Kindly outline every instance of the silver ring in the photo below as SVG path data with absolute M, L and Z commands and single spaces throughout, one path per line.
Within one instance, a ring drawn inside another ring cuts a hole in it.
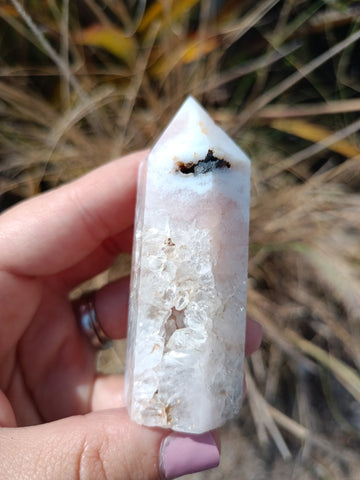
M 89 339 L 92 346 L 97 349 L 106 349 L 110 347 L 112 342 L 110 338 L 104 332 L 98 320 L 95 307 L 94 294 L 86 294 L 76 301 L 75 304 L 76 313 L 78 318 L 79 324 L 82 330 Z

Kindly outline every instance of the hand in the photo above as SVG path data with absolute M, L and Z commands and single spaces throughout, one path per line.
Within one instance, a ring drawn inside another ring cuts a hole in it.
M 181 435 L 173 434 L 167 430 L 144 428 L 130 421 L 124 407 L 122 378 L 115 376 L 103 377 L 94 372 L 95 352 L 77 324 L 68 294 L 74 287 L 109 267 L 120 252 L 130 252 L 131 246 L 135 201 L 137 168 L 147 152 L 139 152 L 108 164 L 71 183 L 18 205 L 0 215 L 0 426 L 8 428 L 0 428 L 0 460 L 2 480 L 32 479 L 36 480 L 109 479 L 156 479 L 159 475 L 159 462 L 172 461 L 166 453 L 159 454 L 161 442 L 167 437 L 181 440 Z M 96 293 L 96 310 L 104 330 L 110 338 L 120 338 L 126 335 L 128 280 L 123 279 L 105 287 Z M 248 355 L 260 346 L 261 328 L 254 322 L 248 321 L 246 349 Z

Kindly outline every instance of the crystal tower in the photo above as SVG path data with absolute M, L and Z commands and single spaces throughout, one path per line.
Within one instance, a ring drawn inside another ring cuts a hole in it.
M 140 168 L 136 211 L 125 386 L 126 401 L 131 418 L 140 424 L 164 427 L 183 432 L 200 433 L 220 426 L 239 412 L 242 397 L 246 307 L 250 179 L 250 161 L 238 146 L 213 121 L 207 112 L 190 96 L 181 107 Z

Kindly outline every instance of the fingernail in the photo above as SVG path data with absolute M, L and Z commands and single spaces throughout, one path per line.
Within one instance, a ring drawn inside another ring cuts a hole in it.
M 196 435 L 174 433 L 165 438 L 162 443 L 160 451 L 160 470 L 163 480 L 169 480 L 174 479 L 183 475 L 194 473 L 219 466 L 220 456 L 218 447 L 211 433 L 209 432 L 204 434 Z

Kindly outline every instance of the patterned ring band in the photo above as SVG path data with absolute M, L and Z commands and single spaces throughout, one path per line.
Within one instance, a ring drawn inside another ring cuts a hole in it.
M 111 345 L 111 340 L 104 332 L 98 320 L 95 307 L 94 292 L 83 296 L 75 302 L 75 309 L 79 324 L 82 330 L 89 339 L 92 346 L 98 349 L 108 349 Z

